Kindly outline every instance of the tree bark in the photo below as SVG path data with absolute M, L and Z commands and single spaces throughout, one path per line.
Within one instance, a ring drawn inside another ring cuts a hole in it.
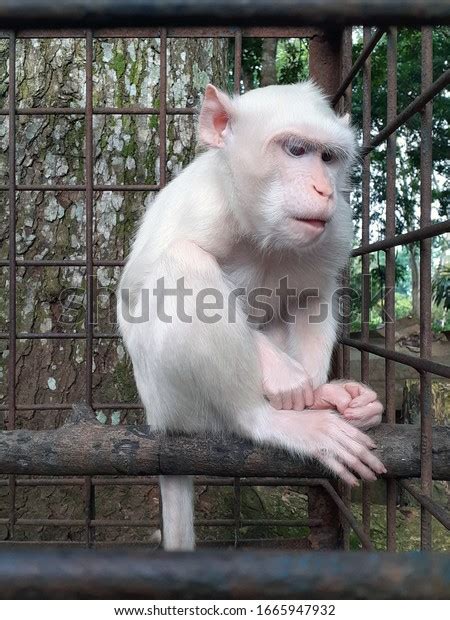
M 0 473 L 56 475 L 177 475 L 298 477 L 313 478 L 328 476 L 315 460 L 304 461 L 283 451 L 262 447 L 238 438 L 195 435 L 163 435 L 152 433 L 148 426 L 104 426 L 96 420 L 91 410 L 84 405 L 77 405 L 67 425 L 55 430 L 41 432 L 21 430 L 0 432 Z M 386 465 L 388 477 L 420 477 L 420 430 L 419 426 L 383 424 L 369 432 L 378 447 L 374 452 Z M 436 479 L 450 479 L 450 427 L 435 427 L 433 433 L 433 474 Z
M 16 116 L 17 183 L 83 185 L 85 181 L 85 124 L 83 115 L 70 115 L 70 109 L 84 107 L 86 86 L 86 47 L 84 38 L 17 39 L 16 108 L 54 106 L 67 108 L 68 115 Z M 11 386 L 8 379 L 8 341 L 0 338 L 0 405 L 7 402 L 8 390 L 16 390 L 17 404 L 49 403 L 53 409 L 47 411 L 17 410 L 15 427 L 25 429 L 54 429 L 64 422 L 68 410 L 57 405 L 86 399 L 86 348 L 83 338 L 18 340 L 17 347 L 16 378 Z M 17 198 L 17 259 L 86 259 L 85 193 L 79 190 L 59 191 L 20 191 Z M 159 107 L 161 98 L 159 86 L 160 45 L 159 38 L 94 38 L 93 107 Z M 17 332 L 62 332 L 76 335 L 85 332 L 86 267 L 18 267 L 17 272 Z M 160 181 L 158 115 L 94 115 L 94 184 L 154 184 Z M 167 105 L 196 107 L 209 80 L 224 89 L 228 78 L 228 39 L 167 39 Z M 154 192 L 106 191 L 94 193 L 93 258 L 120 260 L 127 256 L 136 224 L 153 198 Z M 98 403 L 138 401 L 131 365 L 119 339 L 94 339 L 93 400 Z M 21 517 L 39 515 L 79 518 L 84 499 L 76 487 L 45 489 L 21 487 L 15 499 Z M 167 165 L 169 181 L 195 155 L 196 139 L 193 116 L 167 116 Z M 97 267 L 94 274 L 96 331 L 115 333 L 115 294 L 120 268 Z M 157 512 L 157 501 L 150 501 L 148 489 L 126 488 L 127 502 L 123 498 L 124 488 L 101 489 L 104 511 L 127 505 L 137 518 L 147 516 L 150 508 Z M 79 539 L 83 528 L 16 528 L 15 538 Z M 141 410 L 97 409 L 97 419 L 106 424 L 143 421 Z M 8 106 L 8 39 L 0 40 L 0 106 Z M 8 182 L 8 116 L 0 117 L 0 184 Z M 0 259 L 8 258 L 8 192 L 0 192 Z M 0 295 L 0 332 L 8 332 L 8 295 Z M 9 269 L 0 268 L 0 288 L 8 290 Z M 8 487 L 0 486 L 0 507 L 9 505 Z M 9 535 L 0 525 L 0 539 Z M 142 536 L 136 529 L 131 538 Z M 113 529 L 104 535 L 117 536 Z
M 277 38 L 264 38 L 262 41 L 261 73 L 261 79 L 260 86 L 262 87 L 275 84 L 277 83 L 276 66 Z

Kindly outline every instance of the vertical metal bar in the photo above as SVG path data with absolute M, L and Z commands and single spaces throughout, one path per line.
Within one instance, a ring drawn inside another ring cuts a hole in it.
M 241 513 L 241 486 L 239 477 L 235 477 L 234 480 L 233 490 L 234 492 L 234 510 L 233 508 L 234 516 L 234 547 L 237 548 L 239 544 L 240 531 Z
M 84 509 L 86 525 L 86 543 L 88 547 L 93 547 L 95 542 L 95 526 L 91 526 L 91 522 L 95 517 L 95 486 L 93 485 L 91 477 L 85 477 L 84 482 L 84 490 L 85 494 Z
M 369 338 L 370 292 L 370 254 L 362 254 L 362 292 L 361 325 L 362 340 L 367 342 Z M 365 156 L 362 166 L 362 245 L 368 244 L 369 240 L 370 218 L 370 155 Z M 363 114 L 362 118 L 363 132 L 363 144 L 370 143 L 371 125 L 371 58 L 370 55 L 363 65 Z M 363 483 L 362 488 L 362 505 L 364 530 L 368 535 L 370 532 L 370 485 Z M 369 354 L 365 351 L 361 351 L 361 381 L 367 384 L 369 377 Z M 363 27 L 363 45 L 367 47 L 371 38 L 371 27 Z
M 343 31 L 318 32 L 309 42 L 309 64 L 310 76 L 315 79 L 317 83 L 321 85 L 327 95 L 332 96 L 338 90 L 340 77 L 342 60 L 342 41 Z M 318 519 L 322 522 L 320 526 L 311 527 L 308 539 L 312 549 L 327 549 L 340 548 L 343 542 L 339 511 L 337 510 L 336 505 L 325 489 L 317 486 L 308 488 L 308 514 L 311 519 Z
M 160 189 L 166 185 L 167 152 L 166 137 L 167 129 L 167 28 L 161 28 L 160 33 L 160 59 L 159 82 L 159 106 L 160 110 L 159 119 L 159 160 L 160 176 L 159 181 Z M 159 526 L 161 537 L 161 547 L 163 544 L 163 511 L 161 487 L 158 484 L 158 493 L 159 501 L 158 512 Z
M 234 92 L 238 95 L 240 92 L 241 71 L 242 65 L 242 31 L 237 28 L 234 39 Z M 239 545 L 241 515 L 241 482 L 239 476 L 234 479 L 233 491 L 234 497 L 234 546 L 236 549 Z
M 167 30 L 163 27 L 160 32 L 160 71 L 159 98 L 160 104 L 159 127 L 159 135 L 160 145 L 159 149 L 160 177 L 160 187 L 163 188 L 166 183 L 166 137 L 167 115 Z
M 8 412 L 7 429 L 12 431 L 15 427 L 16 405 L 16 344 L 17 340 L 16 327 L 16 197 L 16 120 L 15 116 L 16 104 L 16 38 L 15 33 L 11 32 L 9 38 L 9 84 L 8 93 L 9 139 L 9 159 L 8 163 L 9 173 L 9 283 L 9 346 L 8 369 Z M 16 482 L 15 476 L 9 476 L 8 482 L 9 488 L 9 537 L 14 539 L 14 530 L 16 514 L 15 508 Z
M 234 40 L 234 92 L 237 94 L 241 93 L 240 92 L 241 71 L 242 65 L 242 32 L 239 28 L 235 33 Z
M 341 79 L 348 74 L 352 65 L 352 26 L 344 30 L 342 42 L 342 52 Z M 342 360 L 341 377 L 346 378 L 350 378 L 351 371 L 350 364 L 350 348 L 344 345 L 340 345 Z M 344 97 L 341 101 L 341 112 L 350 114 L 352 105 L 352 85 L 351 83 L 345 92 Z M 347 519 L 341 519 L 341 524 L 343 532 L 343 546 L 344 550 L 349 550 L 350 546 L 350 527 Z M 341 495 L 346 506 L 351 507 L 351 488 L 347 485 L 341 485 Z M 345 288 L 349 287 L 350 279 L 349 266 L 344 273 L 343 284 Z M 349 323 L 346 321 L 343 326 L 343 335 L 349 337 L 350 333 Z M 348 200 L 350 199 L 350 195 L 348 195 Z
M 384 252 L 386 258 L 385 279 L 385 345 L 387 349 L 395 350 L 395 248 L 390 248 Z M 386 237 L 391 238 L 395 236 L 396 179 L 396 134 L 395 132 L 387 139 L 386 168 Z M 389 27 L 387 34 L 387 124 L 396 117 L 397 111 L 397 31 L 396 27 Z M 388 479 L 386 483 L 387 495 L 387 551 L 395 551 L 396 545 L 396 511 L 397 487 L 395 479 Z M 394 424 L 396 420 L 395 397 L 395 362 L 385 359 L 386 422 Z
M 86 351 L 85 396 L 87 404 L 92 405 L 93 334 L 93 307 L 94 285 L 93 260 L 93 128 L 93 33 L 89 29 L 86 33 L 86 98 L 85 121 L 85 137 L 86 141 L 85 154 L 86 162 L 85 166 L 86 236 Z M 93 518 L 91 480 L 88 476 L 85 480 L 85 503 L 86 525 L 86 536 L 87 546 L 92 547 L 95 537 L 95 528 L 89 524 Z
M 422 372 L 420 378 L 421 439 L 421 489 L 424 494 L 431 496 L 432 492 L 432 406 L 431 378 L 428 373 Z M 430 359 L 432 354 L 431 321 L 431 238 L 420 241 L 420 354 L 422 358 Z M 422 111 L 421 116 L 420 175 L 421 186 L 420 203 L 421 208 L 420 223 L 421 228 L 431 223 L 431 198 L 432 148 L 432 102 L 429 102 Z M 432 29 L 428 27 L 422 27 L 421 56 L 421 88 L 422 92 L 428 88 L 433 81 L 432 50 Z M 422 505 L 421 510 L 421 550 L 428 550 L 432 549 L 431 515 Z

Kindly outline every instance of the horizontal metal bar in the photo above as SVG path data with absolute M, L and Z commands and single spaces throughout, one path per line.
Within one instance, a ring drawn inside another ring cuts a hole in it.
M 73 403 L 32 403 L 26 404 L 18 404 L 16 407 L 17 411 L 36 411 L 59 410 L 69 410 L 73 408 Z M 138 403 L 98 403 L 94 402 L 92 406 L 94 410 L 110 409 L 129 410 L 139 410 L 143 409 L 142 405 Z M 0 411 L 7 411 L 8 407 L 5 405 L 0 405 Z
M 263 478 L 254 477 L 250 478 L 240 478 L 240 486 L 291 487 L 322 486 L 323 479 L 286 478 L 266 477 Z M 132 477 L 122 476 L 117 476 L 99 477 L 93 476 L 91 482 L 93 486 L 119 486 L 123 485 L 127 486 L 131 485 L 136 486 L 156 486 L 159 482 L 157 476 L 136 476 Z M 17 477 L 16 484 L 18 486 L 30 487 L 41 486 L 83 486 L 85 483 L 85 479 L 81 477 L 55 477 L 47 478 L 43 477 L 33 478 L 25 478 Z M 236 479 L 229 477 L 215 477 L 195 476 L 194 481 L 195 486 L 234 486 Z M 0 479 L 0 486 L 8 486 L 8 479 Z
M 41 333 L 27 332 L 20 332 L 16 334 L 16 340 L 35 340 L 48 339 L 53 340 L 57 339 L 61 340 L 86 339 L 87 337 L 86 333 L 82 332 L 67 333 L 61 332 L 45 332 Z M 121 337 L 118 333 L 110 332 L 94 332 L 92 336 L 95 339 L 120 339 Z M 9 334 L 4 332 L 0 332 L 0 340 L 9 338 Z
M 424 495 L 418 487 L 410 480 L 400 480 L 399 484 L 405 489 L 431 514 L 447 529 L 450 530 L 450 514 L 442 507 L 430 497 Z
M 43 259 L 32 259 L 28 260 L 17 260 L 16 263 L 17 267 L 64 267 L 68 268 L 73 267 L 86 267 L 87 263 L 86 260 L 68 259 L 51 259 L 47 260 Z M 107 260 L 95 259 L 92 264 L 96 267 L 110 267 L 123 266 L 126 262 L 123 260 Z M 2 259 L 0 262 L 0 267 L 8 267 L 10 262 L 6 259 Z
M 270 527 L 318 527 L 323 524 L 321 519 L 243 519 L 239 522 L 241 527 L 257 526 Z M 86 525 L 86 519 L 17 518 L 14 522 L 16 526 L 33 527 L 31 526 L 46 527 L 77 527 Z M 155 528 L 159 527 L 159 521 L 155 520 L 97 519 L 90 519 L 88 525 L 98 527 L 123 527 L 146 528 Z M 235 518 L 219 519 L 197 519 L 194 526 L 201 527 L 234 527 L 236 523 Z M 0 518 L 0 525 L 7 525 L 11 521 L 7 518 Z
M 247 551 L 243 553 L 217 550 L 176 553 L 134 551 L 127 549 L 93 551 L 67 547 L 63 549 L 16 549 L 4 548 L 0 557 L 0 597 L 7 599 L 23 598 L 44 599 L 60 598 L 113 599 L 225 599 L 354 599 L 356 593 L 359 599 L 447 599 L 450 588 L 450 558 L 444 554 L 418 553 L 395 554 L 328 552 Z
M 240 29 L 243 37 L 290 38 L 294 37 L 307 39 L 317 35 L 317 29 L 306 26 L 255 26 L 249 25 Z M 165 29 L 167 33 L 167 38 L 234 38 L 237 30 L 235 26 L 222 26 L 218 27 L 206 26 L 173 26 Z M 121 27 L 99 28 L 92 29 L 94 39 L 117 38 L 131 39 L 136 38 L 161 38 L 161 28 L 155 27 L 141 27 L 131 26 L 125 28 Z M 86 30 L 79 28 L 47 28 L 25 29 L 19 28 L 15 30 L 17 38 L 86 38 Z M 8 38 L 10 31 L 0 29 L 0 38 Z
M 380 131 L 371 141 L 369 145 L 362 145 L 362 156 L 366 155 L 383 142 L 411 117 L 418 112 L 441 91 L 447 87 L 450 82 L 450 69 L 447 69 L 443 74 L 418 96 L 405 108 L 398 115 L 393 121 L 387 124 L 385 128 Z
M 379 41 L 385 33 L 385 29 L 377 29 L 370 39 L 369 44 L 364 47 L 359 56 L 342 82 L 335 94 L 331 100 L 331 105 L 335 106 L 340 99 L 344 94 L 350 84 L 361 68 L 363 67 L 364 63 L 370 55 Z
M 105 0 L 98 2 L 91 0 L 61 0 L 56 4 L 51 0 L 15 0 L 0 4 L 0 20 L 4 27 L 32 28 L 53 26 L 98 28 L 116 25 L 121 27 L 155 25 L 211 25 L 232 24 L 236 26 L 249 25 L 284 25 L 303 24 L 320 26 L 329 25 L 337 26 L 362 24 L 366 25 L 385 24 L 400 25 L 447 24 L 450 20 L 447 0 L 435 0 L 431 3 L 419 0 L 354 0 L 348 3 L 337 0 L 279 0 L 275 3 L 262 0 L 212 0 L 208 1 L 188 0 L 182 2 L 176 0 Z
M 357 248 L 352 251 L 352 258 L 373 252 L 384 250 L 401 245 L 406 245 L 406 244 L 441 235 L 450 232 L 450 219 L 448 220 L 427 226 L 390 238 L 383 239 Z
M 353 347 L 361 351 L 366 351 L 373 354 L 411 367 L 422 372 L 429 372 L 433 374 L 447 378 L 450 378 L 450 366 L 445 365 L 434 361 L 413 356 L 370 344 L 359 340 L 341 336 L 339 340 L 342 344 Z
M 86 185 L 65 185 L 39 184 L 31 185 L 19 184 L 14 188 L 18 191 L 41 191 L 45 192 L 76 191 L 82 192 L 86 191 Z M 112 184 L 110 185 L 94 185 L 92 190 L 105 192 L 110 191 L 139 191 L 158 191 L 162 188 L 157 184 L 141 184 L 129 185 Z M 0 185 L 0 191 L 5 191 L 9 190 L 9 185 Z
M 84 116 L 86 112 L 85 108 L 79 107 L 55 107 L 50 106 L 46 107 L 30 107 L 16 108 L 15 112 L 17 116 L 40 116 L 49 115 Z M 93 115 L 160 115 L 159 108 L 134 106 L 124 108 L 104 107 L 99 107 L 93 108 Z M 169 115 L 195 115 L 199 111 L 195 108 L 191 107 L 170 107 L 165 111 Z M 0 116 L 7 116 L 10 111 L 6 108 L 0 108 Z
M 97 421 L 92 410 L 84 405 L 75 405 L 73 414 L 66 419 L 66 424 L 57 429 L 41 431 L 17 430 L 0 432 L 0 474 L 89 476 L 94 475 L 188 475 L 260 477 L 264 476 L 317 478 L 325 475 L 323 468 L 314 460 L 301 460 L 280 450 L 259 447 L 250 442 L 230 436 L 225 439 L 216 436 L 206 437 L 202 435 L 166 435 L 153 433 L 147 426 L 102 425 Z M 412 425 L 384 425 L 369 431 L 377 446 L 376 452 L 387 468 L 387 477 L 415 477 L 420 475 L 420 429 Z M 442 480 L 450 478 L 450 427 L 434 427 L 433 473 L 436 479 Z

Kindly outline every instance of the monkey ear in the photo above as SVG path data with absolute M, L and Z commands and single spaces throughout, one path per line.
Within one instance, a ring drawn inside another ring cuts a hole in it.
M 212 147 L 221 148 L 224 146 L 224 133 L 230 120 L 233 108 L 230 98 L 224 93 L 209 83 L 206 89 L 199 119 L 199 136 L 200 140 L 204 145 Z
M 351 118 L 349 113 L 345 113 L 345 114 L 339 117 L 339 121 L 344 125 L 349 127 L 350 123 Z

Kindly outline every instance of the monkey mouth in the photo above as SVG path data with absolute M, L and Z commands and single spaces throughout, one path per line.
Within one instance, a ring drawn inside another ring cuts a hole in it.
M 295 222 L 301 224 L 302 228 L 306 228 L 312 232 L 319 233 L 323 232 L 327 223 L 327 220 L 319 219 L 300 218 L 295 216 L 290 218 Z

